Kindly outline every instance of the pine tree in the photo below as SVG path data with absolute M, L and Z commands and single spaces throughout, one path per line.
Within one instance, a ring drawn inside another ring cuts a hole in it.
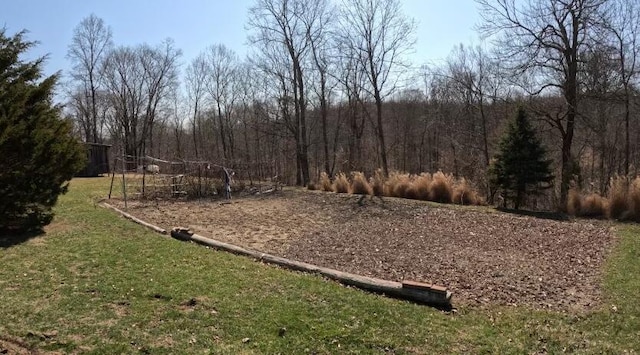
M 545 159 L 546 152 L 539 142 L 523 108 L 519 108 L 516 117 L 509 125 L 505 134 L 500 142 L 499 151 L 495 158 L 490 171 L 492 184 L 504 191 L 505 205 L 508 200 L 513 200 L 515 209 L 519 209 L 526 195 L 538 194 L 541 190 L 549 187 L 553 179 L 550 168 L 550 161 Z
M 24 31 L 10 37 L 5 36 L 5 30 L 0 28 L 0 231 L 10 236 L 30 230 L 37 229 L 51 222 L 53 215 L 51 209 L 55 204 L 59 195 L 66 192 L 69 180 L 86 162 L 86 154 L 80 142 L 72 136 L 72 128 L 71 123 L 62 119 L 60 109 L 52 104 L 53 90 L 57 80 L 56 74 L 43 79 L 42 68 L 44 57 L 33 61 L 23 61 L 20 57 L 36 43 L 24 40 Z

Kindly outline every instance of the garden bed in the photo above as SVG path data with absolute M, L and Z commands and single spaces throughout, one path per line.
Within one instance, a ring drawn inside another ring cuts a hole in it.
M 129 201 L 128 213 L 167 229 L 177 226 L 187 226 L 197 233 L 217 240 L 292 259 L 361 275 L 397 281 L 412 280 L 446 286 L 454 293 L 453 305 L 521 305 L 535 308 L 579 312 L 591 309 L 599 304 L 602 265 L 614 241 L 609 222 L 583 220 L 561 221 L 497 212 L 487 208 L 442 206 L 418 201 L 391 198 L 367 200 L 362 207 L 357 204 L 358 197 L 350 195 L 299 190 L 284 190 L 265 195 L 245 196 L 224 204 L 220 200 L 196 201 Z M 123 201 L 111 200 L 111 204 L 123 209 Z

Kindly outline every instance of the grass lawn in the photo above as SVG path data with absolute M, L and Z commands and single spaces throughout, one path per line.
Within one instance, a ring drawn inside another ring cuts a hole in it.
M 0 349 L 66 353 L 228 353 L 232 354 L 273 353 L 301 354 L 310 353 L 525 353 L 540 352 L 621 353 L 640 350 L 640 225 L 618 225 L 618 246 L 607 264 L 604 286 L 606 298 L 601 309 L 588 314 L 576 315 L 530 310 L 518 307 L 497 307 L 489 309 L 463 308 L 456 313 L 449 313 L 348 288 L 322 278 L 284 270 L 247 259 L 161 236 L 118 216 L 115 212 L 96 206 L 97 199 L 106 195 L 109 180 L 105 178 L 73 180 L 68 194 L 60 198 L 55 219 L 45 235 L 14 246 L 0 248 Z

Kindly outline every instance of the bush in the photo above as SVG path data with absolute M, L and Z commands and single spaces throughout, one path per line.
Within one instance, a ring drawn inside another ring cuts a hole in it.
M 572 187 L 568 192 L 567 205 L 567 211 L 569 215 L 577 216 L 581 216 L 581 196 L 580 192 L 576 187 Z
M 519 108 L 516 117 L 509 125 L 499 144 L 499 150 L 490 168 L 490 178 L 492 185 L 499 187 L 504 192 L 505 204 L 507 200 L 513 200 L 515 210 L 519 209 L 527 196 L 540 194 L 543 189 L 551 187 L 552 176 L 550 166 L 550 161 L 545 158 L 545 150 L 536 136 L 534 128 L 530 124 L 524 109 Z
M 5 30 L 0 30 L 0 157 L 0 231 L 6 231 L 13 235 L 31 230 L 36 230 L 51 222 L 53 217 L 52 208 L 56 203 L 59 195 L 67 191 L 69 181 L 75 173 L 84 167 L 87 153 L 84 147 L 72 136 L 72 124 L 61 117 L 60 109 L 51 104 L 57 79 L 56 75 L 42 79 L 43 58 L 28 63 L 20 60 L 20 56 L 27 52 L 35 43 L 23 41 L 23 32 L 9 38 L 5 36 Z
M 429 189 L 432 179 L 431 174 L 427 173 L 422 173 L 414 178 L 412 182 L 410 187 L 407 192 L 409 198 L 421 200 L 429 200 Z
M 478 205 L 480 200 L 480 199 L 477 193 L 467 181 L 466 179 L 462 178 L 456 185 L 453 192 L 453 203 L 465 205 Z
M 442 203 L 451 203 L 453 195 L 452 181 L 452 177 L 446 175 L 439 170 L 437 173 L 433 175 L 433 178 L 429 186 L 429 200 L 432 201 Z
M 350 184 L 346 174 L 342 173 L 339 173 L 336 178 L 333 184 L 333 191 L 337 193 L 347 193 L 351 192 L 349 190 Z
M 596 193 L 592 193 L 581 199 L 580 205 L 579 216 L 588 217 L 605 217 L 606 215 L 607 204 L 606 199 Z
M 311 191 L 317 190 L 317 188 L 316 183 L 313 182 L 309 182 L 307 186 L 307 189 Z
M 327 174 L 328 173 L 322 172 L 320 175 L 320 179 L 319 181 L 320 187 L 322 191 L 329 192 L 333 191 L 333 187 L 332 183 Z
M 352 175 L 351 191 L 353 194 L 368 195 L 372 194 L 372 189 L 365 176 L 362 172 L 353 172 Z
M 387 180 L 384 185 L 384 195 L 392 197 L 407 198 L 407 191 L 411 185 L 411 180 L 409 174 L 402 173 L 398 172 L 392 172 Z
M 640 176 L 634 179 L 629 188 L 629 199 L 630 207 L 629 205 L 631 216 L 635 221 L 640 222 Z
M 629 206 L 628 191 L 629 191 L 627 179 L 621 176 L 616 176 L 611 178 L 609 188 L 609 192 L 608 217 L 614 219 L 626 219 L 628 216 Z
M 370 185 L 372 188 L 372 192 L 374 196 L 383 196 L 384 194 L 385 180 L 381 169 L 377 169 L 374 174 L 370 179 Z

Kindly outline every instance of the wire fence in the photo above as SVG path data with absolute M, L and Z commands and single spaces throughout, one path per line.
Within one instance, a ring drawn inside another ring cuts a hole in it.
M 276 177 L 262 181 L 253 179 L 250 172 L 246 168 L 234 169 L 209 161 L 168 160 L 146 156 L 142 158 L 124 155 L 115 159 L 111 179 L 109 198 L 123 198 L 125 201 L 135 199 L 145 200 L 174 199 L 225 198 L 226 182 L 229 181 L 230 195 L 254 194 L 277 190 L 281 185 Z

